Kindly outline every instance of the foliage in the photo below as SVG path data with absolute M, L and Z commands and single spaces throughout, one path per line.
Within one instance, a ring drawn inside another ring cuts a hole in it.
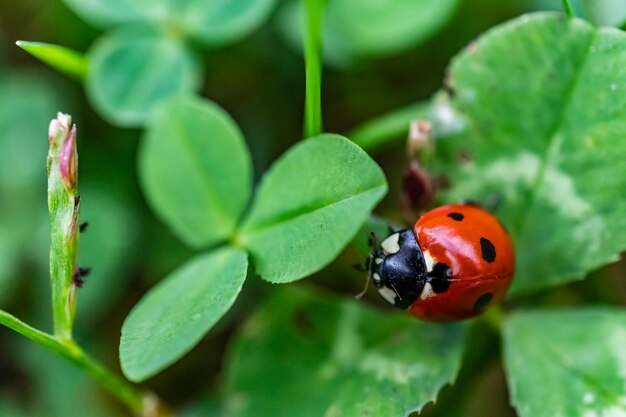
M 626 248 L 624 137 L 626 38 L 619 28 L 626 19 L 621 2 L 571 0 L 573 18 L 559 11 L 570 1 L 516 0 L 511 2 L 372 0 L 238 0 L 65 0 L 51 3 L 32 31 L 18 19 L 34 14 L 31 4 L 20 4 L 1 34 L 0 103 L 0 200 L 0 322 L 62 357 L 51 357 L 41 348 L 0 331 L 0 368 L 8 377 L 0 381 L 0 415 L 71 415 L 73 409 L 88 410 L 89 415 L 121 415 L 123 406 L 135 415 L 326 416 L 484 415 L 474 398 L 491 405 L 507 380 L 512 408 L 489 409 L 490 416 L 626 416 L 623 261 L 615 263 Z M 395 199 L 407 157 L 397 141 L 406 136 L 409 123 L 417 118 L 431 121 L 435 148 L 420 161 L 436 180 L 438 202 L 499 200 L 494 214 L 504 223 L 516 245 L 517 271 L 508 299 L 471 323 L 420 323 L 405 315 L 352 299 L 363 278 L 350 267 L 369 253 L 368 235 L 384 238 L 403 216 Z M 46 124 L 57 110 L 74 111 L 79 125 L 80 183 L 67 163 L 71 122 L 54 131 L 49 163 L 50 237 L 44 208 Z M 50 74 L 24 70 L 26 58 L 13 44 L 15 35 L 47 42 L 18 42 L 18 46 L 80 85 L 88 104 L 75 88 Z M 49 245 L 53 298 L 44 283 Z M 160 399 L 115 374 L 119 364 L 125 377 L 159 393 Z M 80 289 L 78 266 L 94 269 Z M 279 43 L 281 36 L 292 49 L 302 50 L 304 61 Z M 54 334 L 44 330 L 53 307 Z M 90 223 L 78 242 L 78 227 L 84 218 Z M 293 119 L 293 108 L 303 109 L 302 122 Z M 102 364 L 86 354 L 86 349 L 103 358 Z M 520 15 L 539 8 L 560 10 Z M 102 387 L 112 396 L 99 396 Z M 174 405 L 172 412 L 160 400 Z

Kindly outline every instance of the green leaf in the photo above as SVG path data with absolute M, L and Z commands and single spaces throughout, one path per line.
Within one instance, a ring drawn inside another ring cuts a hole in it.
M 385 178 L 380 168 L 357 146 L 339 135 L 320 135 L 297 144 L 278 160 L 263 177 L 250 212 L 239 233 L 238 242 L 252 253 L 256 271 L 266 280 L 277 283 L 294 281 L 317 271 L 332 261 L 357 232 L 376 203 L 380 200 L 387 190 Z
M 155 212 L 189 245 L 195 247 L 207 246 L 230 237 L 248 201 L 251 191 L 251 164 L 249 152 L 239 128 L 226 112 L 213 102 L 190 96 L 180 96 L 169 100 L 159 107 L 149 124 L 139 156 L 139 171 L 142 187 Z
M 205 43 L 210 45 L 230 43 L 242 38 L 258 28 L 269 16 L 278 0 L 213 0 L 209 1 L 201 0 L 174 0 L 177 4 L 175 13 L 181 15 L 181 24 L 185 26 L 190 35 Z
M 626 3 L 621 0 L 572 0 L 571 3 L 575 15 L 585 19 L 597 25 L 620 27 L 626 19 Z M 530 4 L 537 10 L 552 10 L 563 11 L 563 5 L 562 0 L 530 0 Z
M 322 35 L 324 50 L 324 57 L 328 62 L 340 66 L 347 66 L 366 59 L 395 54 L 405 51 L 423 42 L 443 27 L 451 17 L 459 4 L 459 0 L 441 0 L 437 1 L 421 0 L 327 0 Z M 285 4 L 280 21 L 282 31 L 288 42 L 296 48 L 301 49 L 302 30 L 305 26 L 299 18 L 300 1 Z
M 521 417 L 586 416 L 626 416 L 626 328 L 626 310 L 614 308 L 593 307 L 593 308 L 525 311 L 513 315 L 504 323 L 504 360 L 513 404 Z
M 314 292 L 310 293 L 282 287 L 245 325 L 231 347 L 226 373 L 227 415 L 235 417 L 258 416 L 341 417 L 372 416 L 402 416 L 421 409 L 425 403 L 434 400 L 441 386 L 453 381 L 460 367 L 465 338 L 465 328 L 459 323 L 444 325 L 419 322 L 406 314 L 388 314 L 367 308 L 352 300 L 343 301 Z
M 90 67 L 86 82 L 87 94 L 92 104 L 101 115 L 113 124 L 126 127 L 135 127 L 143 125 L 154 107 L 165 99 L 181 93 L 196 91 L 200 78 L 200 68 L 196 57 L 178 40 L 167 37 L 153 29 L 133 26 L 123 28 L 105 35 L 95 43 L 89 53 Z
M 452 106 L 467 117 L 468 129 L 457 138 L 439 142 L 444 154 L 466 154 L 461 163 L 458 158 L 448 160 L 444 170 L 455 186 L 448 200 L 472 199 L 483 202 L 495 195 L 503 198 L 496 214 L 508 228 L 515 243 L 518 262 L 512 292 L 519 294 L 582 278 L 587 272 L 618 259 L 618 254 L 626 248 L 626 200 L 616 198 L 616 190 L 626 190 L 626 143 L 621 139 L 626 133 L 626 74 L 621 70 L 626 64 L 626 34 L 615 29 L 597 28 L 577 19 L 568 19 L 562 14 L 541 13 L 523 16 L 490 31 L 457 57 L 452 64 L 450 84 L 455 93 Z
M 247 273 L 247 259 L 245 253 L 232 248 L 224 248 L 196 257 L 175 271 L 147 293 L 133 309 L 123 323 L 120 347 L 120 355 L 122 370 L 129 379 L 137 382 L 154 375 L 173 363 L 194 347 L 232 305 L 240 291 Z
M 16 41 L 16 44 L 34 57 L 49 65 L 60 72 L 70 77 L 80 81 L 84 80 L 87 74 L 88 68 L 88 60 L 83 54 L 63 46 L 39 42 Z
M 107 27 L 117 24 L 135 21 L 162 21 L 168 16 L 168 0 L 63 0 L 69 8 L 75 12 L 83 19 L 89 23 L 97 27 Z

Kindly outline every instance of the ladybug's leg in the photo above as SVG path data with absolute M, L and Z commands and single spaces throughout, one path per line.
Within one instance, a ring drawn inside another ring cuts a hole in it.
M 370 283 L 372 279 L 372 264 L 377 245 L 377 238 L 374 232 L 370 232 L 368 239 L 368 244 L 371 248 L 371 252 L 365 261 L 365 265 L 355 265 L 355 268 L 363 272 L 367 272 L 365 285 L 362 291 L 355 296 L 356 299 L 359 299 L 363 297 L 367 291 Z

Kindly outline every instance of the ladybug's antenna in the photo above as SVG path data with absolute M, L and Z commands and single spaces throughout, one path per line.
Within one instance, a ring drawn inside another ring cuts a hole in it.
M 361 299 L 366 293 L 369 287 L 369 285 L 372 279 L 372 273 L 371 264 L 374 257 L 374 253 L 376 246 L 376 236 L 374 232 L 370 232 L 368 240 L 368 244 L 371 249 L 370 255 L 368 257 L 365 262 L 364 269 L 362 265 L 359 266 L 363 272 L 367 272 L 366 278 L 366 282 L 363 290 L 354 297 L 358 300 Z

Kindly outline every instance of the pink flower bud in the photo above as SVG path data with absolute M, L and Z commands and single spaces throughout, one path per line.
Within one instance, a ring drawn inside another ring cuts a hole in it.
M 77 179 L 78 161 L 76 141 L 76 126 L 73 124 L 70 130 L 61 146 L 59 156 L 59 166 L 61 177 L 68 188 L 75 189 L 77 185 Z
M 63 134 L 63 137 L 67 136 L 71 122 L 71 116 L 60 112 L 57 114 L 57 118 L 52 120 L 49 126 L 49 140 L 51 144 L 55 137 L 61 133 Z

